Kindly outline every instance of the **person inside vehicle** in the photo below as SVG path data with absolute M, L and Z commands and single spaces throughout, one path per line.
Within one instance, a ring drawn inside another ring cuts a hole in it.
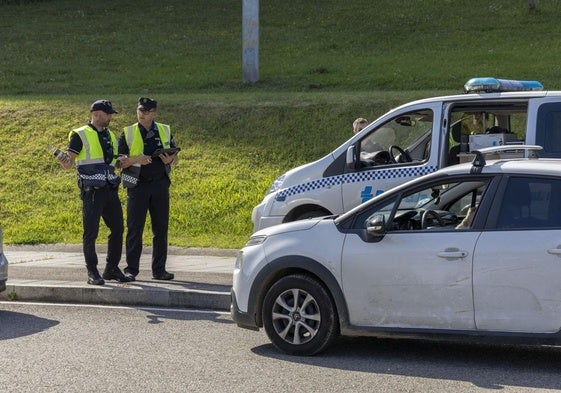
M 477 208 L 475 205 L 474 207 L 470 206 L 465 217 L 464 218 L 455 228 L 456 229 L 466 229 L 470 227 L 474 217 Z
M 353 133 L 356 134 L 366 127 L 368 125 L 368 121 L 364 118 L 360 118 L 359 116 L 353 123 Z

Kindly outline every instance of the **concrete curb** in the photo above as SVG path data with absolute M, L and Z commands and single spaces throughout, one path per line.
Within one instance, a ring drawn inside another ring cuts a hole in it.
M 5 292 L 0 293 L 0 300 L 31 302 L 35 301 L 61 303 L 92 304 L 136 306 L 148 306 L 178 308 L 190 308 L 228 311 L 230 307 L 230 292 L 199 289 L 175 289 L 160 285 L 156 286 L 138 282 L 128 283 L 107 283 L 102 286 L 95 286 L 70 281 L 44 281 L 15 279 L 8 281 Z
M 0 300 L 31 302 L 41 302 L 163 307 L 178 308 L 190 308 L 228 311 L 230 306 L 230 293 L 236 250 L 172 248 L 168 254 L 167 267 L 175 276 L 173 281 L 153 280 L 151 272 L 151 248 L 146 247 L 141 258 L 141 269 L 136 281 L 129 283 L 120 283 L 116 281 L 108 281 L 102 286 L 93 286 L 86 283 L 86 272 L 80 245 L 45 245 L 23 246 L 12 245 L 3 248 L 9 262 L 6 290 L 0 293 Z M 98 255 L 99 261 L 105 261 L 105 255 L 101 251 Z M 105 265 L 101 262 L 100 269 Z

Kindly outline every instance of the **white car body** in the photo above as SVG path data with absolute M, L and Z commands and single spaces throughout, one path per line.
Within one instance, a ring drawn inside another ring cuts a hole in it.
M 561 209 L 555 199 L 545 199 L 561 196 L 561 159 L 517 159 L 493 161 L 476 169 L 471 163 L 452 166 L 400 186 L 363 204 L 340 217 L 315 218 L 271 227 L 255 233 L 239 254 L 233 276 L 232 315 L 240 327 L 257 329 L 267 323 L 267 295 L 278 281 L 284 280 L 290 288 L 291 278 L 307 277 L 326 290 L 333 304 L 327 314 L 317 311 L 318 319 L 325 321 L 328 314 L 336 319 L 336 328 L 345 335 L 449 336 L 507 338 L 516 341 L 526 339 L 561 342 Z M 401 206 L 412 197 L 407 193 L 426 184 L 436 187 L 433 183 L 442 188 L 424 200 L 422 192 L 413 194 L 411 213 L 419 212 L 418 218 L 440 205 L 451 209 L 438 213 L 451 221 L 444 226 L 437 225 L 416 227 L 418 219 L 399 220 L 400 229 L 391 229 L 397 223 L 400 209 L 386 216 L 394 219 L 374 235 L 365 228 L 364 219 L 382 218 L 387 201 L 398 200 Z M 450 212 L 478 192 L 475 217 L 469 229 L 455 227 L 460 217 Z M 518 193 L 505 191 L 527 180 L 533 203 L 527 207 L 520 202 L 520 219 L 506 209 L 509 200 L 520 197 Z M 324 349 L 322 342 L 305 347 L 298 342 L 284 342 L 265 326 L 274 344 L 286 353 L 311 354 Z M 292 291 L 306 292 L 316 299 L 319 310 L 329 302 L 313 295 L 313 288 L 296 285 Z M 283 315 L 286 320 L 304 327 L 319 335 L 324 327 L 314 327 Z M 478 186 L 456 201 L 463 186 L 467 190 L 474 185 Z M 284 304 L 279 291 L 276 305 Z M 536 225 L 528 220 L 538 218 Z M 273 313 L 273 319 L 281 315 Z

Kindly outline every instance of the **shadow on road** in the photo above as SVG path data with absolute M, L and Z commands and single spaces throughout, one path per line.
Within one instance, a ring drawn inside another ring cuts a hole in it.
M 561 370 L 561 347 L 522 347 L 475 344 L 449 343 L 414 340 L 402 340 L 342 337 L 327 352 L 311 357 L 299 357 L 285 355 L 276 350 L 271 344 L 254 348 L 253 352 L 261 356 L 321 367 L 371 373 L 471 382 L 475 386 L 487 389 L 500 390 L 507 386 L 541 389 L 561 389 L 559 374 Z
M 180 309 L 174 310 L 164 310 L 156 308 L 144 307 L 132 307 L 147 312 L 146 316 L 149 324 L 158 324 L 163 323 L 167 320 L 191 321 L 195 320 L 202 321 L 208 321 L 225 324 L 233 324 L 233 322 L 230 318 L 228 313 L 209 310 Z
M 34 334 L 44 331 L 59 324 L 59 321 L 51 320 L 23 313 L 8 311 L 0 311 L 0 341 L 12 339 Z

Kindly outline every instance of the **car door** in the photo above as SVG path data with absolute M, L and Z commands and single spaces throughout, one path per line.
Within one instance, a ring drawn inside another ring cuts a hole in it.
M 347 234 L 342 255 L 342 283 L 350 314 L 350 321 L 353 325 L 375 327 L 475 330 L 472 285 L 472 268 L 473 252 L 480 232 L 467 226 L 464 231 L 456 228 L 459 218 L 452 225 L 419 229 L 416 223 L 402 225 L 397 229 L 390 228 L 379 241 L 366 241 L 359 231 L 371 217 L 382 216 L 393 222 L 386 227 L 391 227 L 399 215 L 425 211 L 429 202 L 437 207 L 444 203 L 442 195 L 435 196 L 430 190 L 405 192 L 395 199 L 384 202 L 357 216 L 354 226 L 357 232 Z M 460 204 L 467 192 L 453 196 Z M 482 182 L 471 188 L 475 190 L 482 187 Z
M 387 234 L 380 243 L 366 243 L 357 236 L 348 236 L 345 243 L 343 255 L 343 285 L 348 304 L 352 324 L 362 326 L 413 328 L 474 330 L 472 289 L 471 278 L 473 250 L 478 234 L 473 232 L 465 233 L 429 233 L 411 232 Z
M 528 121 L 526 137 L 526 144 L 534 144 L 542 146 L 543 150 L 540 153 L 540 157 L 552 157 L 557 158 L 561 157 L 561 97 L 554 95 L 541 98 L 537 98 L 530 100 L 530 104 L 528 112 Z
M 478 330 L 511 332 L 550 333 L 559 331 L 561 327 L 561 204 L 561 180 L 554 178 L 527 177 L 520 176 L 504 179 L 504 193 L 495 202 L 494 213 L 490 218 L 494 229 L 483 232 L 477 244 L 474 257 L 474 300 L 476 325 Z
M 356 168 L 347 171 L 342 187 L 343 211 L 347 211 L 377 195 L 409 180 L 438 170 L 440 120 L 442 115 L 442 103 L 439 101 L 409 106 L 391 113 L 375 122 L 372 128 L 363 132 L 364 136 L 354 144 L 353 148 L 356 153 Z M 391 162 L 390 154 L 401 156 L 396 147 L 390 151 L 390 146 L 396 146 L 404 150 L 407 149 L 411 156 L 411 162 Z

